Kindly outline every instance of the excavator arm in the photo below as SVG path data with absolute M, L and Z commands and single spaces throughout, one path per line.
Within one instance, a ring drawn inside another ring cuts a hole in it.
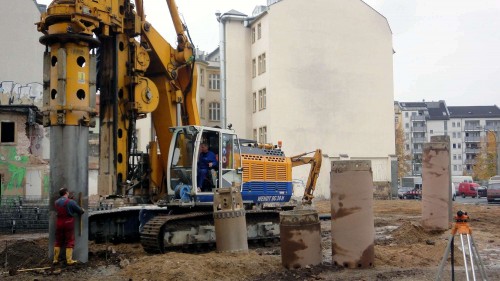
M 292 168 L 303 165 L 309 164 L 311 165 L 307 182 L 302 200 L 302 204 L 311 204 L 314 197 L 313 194 L 316 186 L 316 182 L 319 175 L 322 161 L 322 153 L 321 149 L 317 149 L 312 157 L 305 157 L 305 156 L 314 152 L 309 152 L 290 157 L 292 164 Z

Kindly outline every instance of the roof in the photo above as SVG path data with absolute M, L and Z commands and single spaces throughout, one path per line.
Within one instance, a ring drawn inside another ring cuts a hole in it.
M 399 103 L 402 109 L 411 109 L 422 108 L 426 108 L 427 106 L 425 102 L 401 102 Z
M 449 113 L 451 118 L 500 118 L 500 109 L 495 105 L 491 106 L 448 106 Z
M 33 105 L 0 105 L 0 113 L 19 113 L 24 114 L 28 116 L 29 122 L 33 122 L 34 121 L 39 124 L 42 124 L 42 114 L 37 106 Z M 30 121 L 32 117 L 36 118 L 32 121 Z
M 209 59 L 210 61 L 210 58 L 214 56 L 219 54 L 220 51 L 219 48 L 220 50 L 219 45 L 216 49 L 206 55 L 208 61 Z
M 427 120 L 448 120 L 449 118 L 449 114 L 448 110 L 444 101 L 439 101 L 437 102 L 426 102 L 428 114 Z
M 233 9 L 232 9 L 229 11 L 222 14 L 224 15 L 228 15 L 239 16 L 246 17 L 247 15 L 243 13 Z

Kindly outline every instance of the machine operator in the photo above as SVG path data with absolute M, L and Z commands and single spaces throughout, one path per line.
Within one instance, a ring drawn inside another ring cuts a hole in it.
M 208 146 L 205 142 L 200 145 L 200 151 L 201 151 L 198 159 L 197 168 L 197 183 L 198 191 L 202 191 L 204 181 L 210 169 L 213 169 L 217 167 L 217 160 L 216 156 L 213 152 L 209 151 Z

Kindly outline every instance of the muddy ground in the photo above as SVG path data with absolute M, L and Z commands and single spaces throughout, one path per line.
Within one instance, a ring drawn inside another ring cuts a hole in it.
M 195 253 L 179 253 L 175 252 L 159 255 L 145 254 L 139 244 L 89 244 L 89 263 L 77 266 L 21 271 L 27 269 L 50 267 L 50 262 L 47 258 L 48 239 L 46 234 L 36 235 L 9 235 L 0 236 L 0 279 L 5 280 L 195 280 L 246 280 L 250 281 L 263 280 L 399 280 L 434 280 L 450 233 L 427 233 L 420 227 L 421 209 L 421 202 L 410 200 L 377 200 L 374 204 L 376 235 L 375 258 L 375 266 L 369 269 L 355 270 L 337 268 L 331 265 L 331 253 L 330 220 L 322 221 L 322 233 L 323 263 L 318 266 L 295 270 L 282 269 L 279 244 L 269 247 L 252 246 L 248 254 L 219 254 L 214 251 Z M 460 209 L 467 211 L 471 217 L 470 224 L 481 258 L 485 264 L 489 280 L 500 280 L 500 205 L 454 204 L 454 212 Z M 461 251 L 457 247 L 456 258 L 456 280 L 465 280 Z M 317 201 L 314 206 L 321 213 L 329 213 L 330 208 L 329 201 Z M 449 261 L 445 269 L 444 280 L 450 280 Z

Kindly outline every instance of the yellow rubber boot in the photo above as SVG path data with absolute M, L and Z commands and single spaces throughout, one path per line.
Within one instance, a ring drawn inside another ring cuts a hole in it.
M 77 263 L 77 261 L 72 259 L 73 249 L 74 248 L 66 248 L 66 264 L 69 265 L 73 265 Z
M 55 265 L 59 263 L 60 247 L 54 247 L 54 251 L 53 264 Z

